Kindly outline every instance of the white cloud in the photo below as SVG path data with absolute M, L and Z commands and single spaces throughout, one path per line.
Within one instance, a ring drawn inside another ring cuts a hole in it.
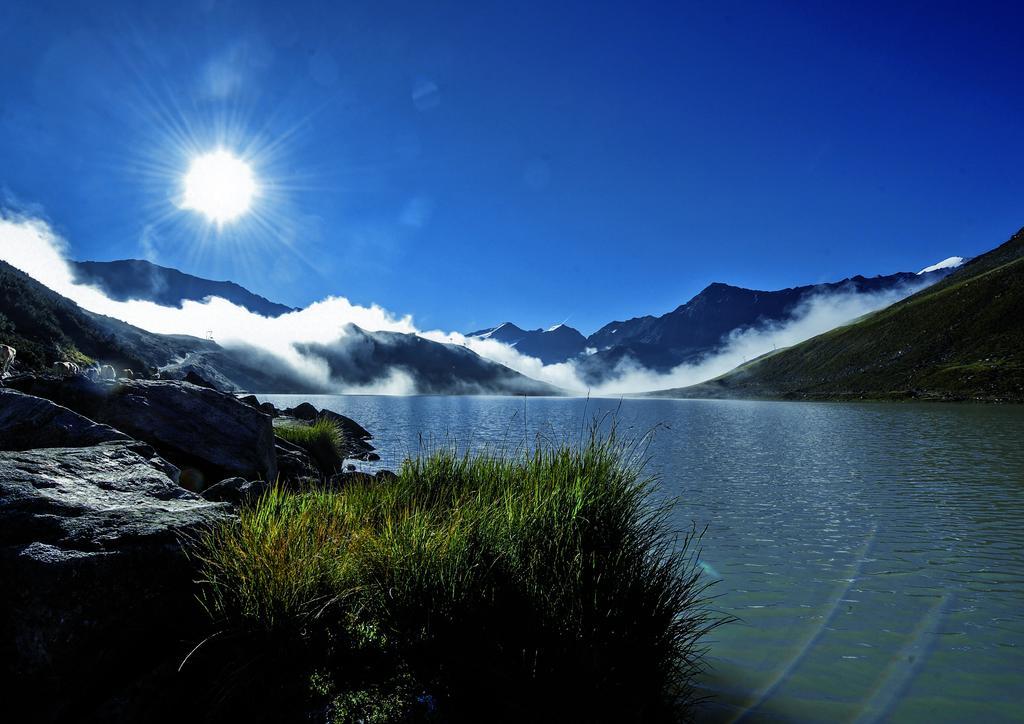
M 519 353 L 513 346 L 487 337 L 469 337 L 457 332 L 445 332 L 438 330 L 419 332 L 423 338 L 434 341 L 464 346 L 480 356 L 502 364 L 533 379 L 549 383 L 569 392 L 584 393 L 587 387 L 578 376 L 575 366 L 570 362 L 545 365 L 540 359 Z
M 350 323 L 372 331 L 416 332 L 410 316 L 396 316 L 376 305 L 367 307 L 356 305 L 342 297 L 329 297 L 304 309 L 274 318 L 261 316 L 221 298 L 210 298 L 202 302 L 184 301 L 180 308 L 163 306 L 151 302 L 136 300 L 124 302 L 113 300 L 96 288 L 75 282 L 73 273 L 65 261 L 66 243 L 42 221 L 5 215 L 0 220 L 0 257 L 56 292 L 74 301 L 87 310 L 119 319 L 152 332 L 166 334 L 184 334 L 205 338 L 210 330 L 218 343 L 227 348 L 252 346 L 268 351 L 285 363 L 295 372 L 322 386 L 330 383 L 327 367 L 320 358 L 301 355 L 294 347 L 300 343 L 330 344 L 345 336 L 345 327 Z M 388 379 L 388 389 L 398 388 L 394 379 Z
M 218 343 L 227 348 L 256 348 L 268 352 L 294 372 L 318 386 L 348 392 L 375 392 L 383 394 L 409 394 L 416 391 L 415 380 L 405 371 L 394 369 L 382 376 L 382 381 L 369 386 L 355 386 L 331 378 L 328 366 L 321 357 L 299 353 L 295 346 L 307 344 L 334 344 L 346 337 L 345 327 L 351 323 L 365 330 L 415 333 L 428 340 L 463 346 L 485 358 L 575 394 L 616 395 L 685 386 L 710 379 L 773 349 L 790 346 L 890 304 L 926 285 L 912 285 L 881 293 L 859 293 L 852 288 L 814 296 L 801 303 L 788 320 L 734 332 L 719 350 L 696 363 L 681 365 L 664 374 L 649 370 L 629 359 L 621 360 L 605 381 L 595 387 L 584 382 L 573 361 L 546 365 L 541 360 L 522 354 L 509 345 L 486 337 L 467 337 L 458 332 L 418 331 L 410 315 L 396 315 L 378 305 L 361 306 L 334 295 L 296 311 L 274 318 L 260 316 L 220 298 L 183 302 L 181 308 L 161 306 L 148 301 L 113 301 L 96 288 L 76 283 L 65 259 L 67 245 L 44 221 L 7 214 L 0 216 L 0 257 L 88 310 L 120 319 L 151 332 L 205 337 L 210 329 Z M 588 357 L 597 350 L 586 349 Z

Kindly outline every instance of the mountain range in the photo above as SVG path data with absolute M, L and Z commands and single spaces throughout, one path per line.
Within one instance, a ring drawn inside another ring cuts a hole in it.
M 586 383 L 597 384 L 608 378 L 622 362 L 628 360 L 656 372 L 665 373 L 681 364 L 697 362 L 720 349 L 732 335 L 747 330 L 790 321 L 801 307 L 813 298 L 838 293 L 861 294 L 907 291 L 933 284 L 948 275 L 955 267 L 952 259 L 947 266 L 936 266 L 915 274 L 906 272 L 868 278 L 859 275 L 836 282 L 801 286 L 774 291 L 752 290 L 717 282 L 711 284 L 687 302 L 661 316 L 646 316 L 608 323 L 588 337 L 563 324 L 547 330 L 525 330 L 510 322 L 472 333 L 466 336 L 505 342 L 521 353 L 541 359 L 546 365 L 574 359 L 577 371 Z
M 628 361 L 662 374 L 683 363 L 694 363 L 720 349 L 732 335 L 747 329 L 788 321 L 801 306 L 815 296 L 842 292 L 862 294 L 910 289 L 934 283 L 950 273 L 961 260 L 955 256 L 916 274 L 907 272 L 869 278 L 857 276 L 830 283 L 800 286 L 776 291 L 751 290 L 715 281 L 687 302 L 662 316 L 646 316 L 608 323 L 588 337 L 564 323 L 545 329 L 525 330 L 511 322 L 470 333 L 468 337 L 493 340 L 513 346 L 520 353 L 551 364 L 573 360 L 577 373 L 587 383 L 596 385 L 608 379 L 622 362 Z M 167 306 L 180 306 L 184 300 L 201 301 L 211 296 L 219 296 L 260 315 L 275 317 L 295 310 L 271 301 L 229 281 L 212 281 L 138 259 L 103 262 L 89 261 L 70 262 L 78 282 L 97 286 L 114 300 L 146 300 Z M 374 364 L 381 364 L 387 356 L 382 350 L 392 349 L 406 367 L 414 357 L 415 341 L 407 351 L 393 338 L 376 337 L 380 351 L 373 358 Z M 338 356 L 334 355 L 335 367 L 365 385 L 368 381 L 352 367 L 338 364 Z M 475 373 L 467 383 L 472 387 L 488 377 Z M 198 358 L 191 358 L 190 364 L 198 364 Z
M 548 364 L 571 361 L 579 376 L 592 385 L 608 378 L 624 359 L 658 373 L 711 356 L 738 333 L 786 323 L 817 298 L 840 294 L 915 293 L 890 307 L 790 348 L 770 353 L 714 380 L 691 387 L 656 392 L 666 396 L 827 398 L 866 397 L 919 397 L 1015 399 L 1021 396 L 1021 318 L 1022 234 L 1018 234 L 997 249 L 968 262 L 954 256 L 919 272 L 870 277 L 856 276 L 836 282 L 763 292 L 715 282 L 669 313 L 611 322 L 587 337 L 565 324 L 530 331 L 508 322 L 466 336 L 497 341 Z M 46 368 L 54 359 L 94 360 L 181 377 L 194 373 L 223 389 L 307 393 L 375 387 L 398 380 L 422 393 L 558 394 L 562 391 L 478 355 L 466 347 L 429 341 L 415 334 L 368 331 L 349 324 L 341 338 L 329 344 L 299 344 L 295 350 L 325 369 L 327 382 L 313 382 L 262 349 L 224 346 L 186 335 L 158 335 L 86 310 L 0 261 L 0 341 L 16 347 L 21 369 Z M 279 316 L 295 310 L 259 296 L 233 282 L 208 280 L 137 259 L 108 262 L 72 262 L 76 277 L 118 300 L 141 299 L 172 307 L 218 295 L 263 316 Z
M 1024 402 L 1024 228 L 999 247 L 964 264 L 941 281 L 882 310 L 788 348 L 767 354 L 714 379 L 694 386 L 651 393 L 656 395 L 695 398 L 877 399 L 1007 400 Z
M 110 364 L 142 374 L 160 372 L 164 377 L 183 378 L 191 372 L 222 389 L 310 393 L 336 391 L 335 384 L 317 384 L 277 361 L 272 355 L 256 348 L 225 348 L 212 341 L 185 335 L 165 335 L 152 333 L 121 321 L 85 310 L 7 263 L 0 260 L 0 343 L 12 345 L 17 351 L 17 370 L 46 370 L 55 360 Z M 303 351 L 318 358 L 336 376 L 349 385 L 372 386 L 399 372 L 421 393 L 454 394 L 481 392 L 522 395 L 559 394 L 559 390 L 481 357 L 460 346 L 429 341 L 416 335 L 365 331 L 350 324 L 343 339 L 328 345 L 308 345 Z M 144 298 L 141 283 L 125 282 L 120 289 L 134 288 L 131 298 Z M 148 273 L 147 261 L 114 268 L 132 268 Z M 249 302 L 257 305 L 260 298 L 235 285 Z M 104 263 L 99 263 L 99 276 L 106 275 Z
M 166 306 L 180 307 L 183 301 L 201 301 L 209 297 L 219 297 L 263 316 L 276 317 L 295 310 L 287 306 L 270 301 L 231 281 L 214 281 L 191 275 L 172 268 L 160 266 L 145 260 L 130 259 L 104 262 L 94 261 L 69 261 L 76 283 L 97 287 L 110 298 L 118 301 L 145 300 Z
M 505 322 L 495 327 L 471 333 L 465 336 L 481 339 L 492 339 L 512 346 L 522 354 L 540 359 L 545 364 L 553 364 L 566 361 L 583 353 L 587 345 L 587 339 L 577 330 L 564 324 L 556 325 L 548 329 L 524 330 L 510 322 Z

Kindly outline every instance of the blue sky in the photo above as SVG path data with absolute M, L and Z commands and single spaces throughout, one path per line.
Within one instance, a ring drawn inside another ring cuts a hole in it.
M 1024 226 L 1024 123 L 1022 9 L 979 3 L 823 3 L 450 3 L 63 3 L 6 1 L 0 19 L 0 183 L 6 205 L 43 215 L 68 239 L 73 257 L 83 259 L 146 258 L 202 276 L 232 279 L 272 299 L 300 306 L 332 293 L 415 316 L 418 327 L 467 331 L 511 319 L 526 327 L 567 321 L 588 333 L 607 321 L 673 309 L 713 280 L 764 289 L 919 268 L 950 255 L 977 255 Z M 251 215 L 219 230 L 174 203 L 191 156 L 220 144 L 250 159 L 264 190 Z

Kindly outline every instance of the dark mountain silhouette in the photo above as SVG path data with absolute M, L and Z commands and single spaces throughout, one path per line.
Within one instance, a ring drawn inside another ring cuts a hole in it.
M 923 274 L 903 273 L 867 278 L 859 275 L 836 282 L 801 286 L 773 291 L 752 290 L 716 282 L 711 284 L 686 303 L 659 317 L 647 316 L 607 324 L 587 339 L 587 345 L 599 351 L 585 359 L 581 365 L 584 376 L 596 381 L 622 359 L 628 357 L 649 369 L 664 373 L 683 363 L 696 362 L 721 347 L 733 332 L 789 320 L 802 304 L 815 296 L 836 293 L 876 293 L 902 288 L 909 290 L 933 283 L 947 275 L 951 270 L 945 269 Z
M 790 320 L 800 306 L 813 297 L 837 292 L 854 293 L 874 293 L 906 288 L 908 292 L 940 280 L 954 270 L 946 268 L 920 274 L 902 273 L 868 278 L 857 276 L 836 282 L 802 286 L 772 291 L 752 290 L 717 282 L 711 284 L 686 303 L 661 316 L 645 316 L 609 323 L 587 338 L 564 325 L 548 330 L 524 330 L 510 322 L 468 336 L 495 339 L 514 346 L 521 353 L 540 358 L 546 365 L 575 358 L 577 371 L 586 382 L 596 384 L 608 378 L 620 363 L 629 360 L 656 372 L 666 372 L 681 364 L 696 362 L 720 348 L 734 332 Z M 594 353 L 584 354 L 589 349 Z
M 509 321 L 496 327 L 471 333 L 467 336 L 485 339 L 493 339 L 513 346 L 521 353 L 539 359 L 546 364 L 563 362 L 582 353 L 587 345 L 587 340 L 579 331 L 564 324 L 560 324 L 548 329 L 524 330 Z
M 821 399 L 886 398 L 1024 400 L 1024 229 L 1004 244 L 960 267 L 941 281 L 889 307 L 794 346 L 763 356 L 716 379 L 693 386 L 653 394 L 684 397 L 731 397 Z
M 789 321 L 811 298 L 838 293 L 878 293 L 902 289 L 909 293 L 947 277 L 955 269 L 945 268 L 917 274 L 903 273 L 872 277 L 856 276 L 836 282 L 801 286 L 773 291 L 753 290 L 715 282 L 669 313 L 610 322 L 589 337 L 564 324 L 547 329 L 525 330 L 510 322 L 475 332 L 467 336 L 499 341 L 549 365 L 573 359 L 579 376 L 590 385 L 606 381 L 626 361 L 663 374 L 683 363 L 695 363 L 723 347 L 734 333 Z M 397 368 L 414 379 L 420 392 L 505 391 L 517 394 L 552 394 L 555 390 L 481 358 L 460 347 L 430 342 L 414 335 L 372 333 L 353 327 L 346 340 L 320 347 L 306 345 L 303 351 L 323 356 L 334 376 L 350 385 L 371 385 L 385 380 Z M 76 262 L 75 267 L 81 280 L 96 284 L 116 298 L 144 299 L 167 305 L 179 305 L 182 299 L 202 299 L 210 295 L 222 296 L 257 313 L 275 315 L 291 311 L 288 307 L 268 301 L 231 282 L 215 282 L 137 260 L 114 262 Z M 297 378 L 292 371 L 274 364 L 273 359 L 255 349 L 247 351 L 199 349 L 183 360 L 180 355 L 173 363 L 227 384 L 248 389 L 309 391 L 309 381 Z M 499 389 L 487 388 L 493 382 Z
M 326 362 L 335 380 L 320 384 L 303 377 L 265 351 L 254 348 L 224 348 L 214 342 L 184 335 L 154 334 L 112 318 L 90 312 L 0 260 L 0 341 L 17 349 L 16 371 L 48 370 L 55 361 L 95 362 L 129 368 L 142 375 L 160 372 L 167 377 L 184 378 L 190 371 L 226 390 L 247 390 L 259 392 L 334 392 L 339 385 L 368 385 L 384 381 L 395 369 L 411 378 L 418 392 L 442 394 L 488 393 L 497 394 L 560 394 L 557 388 L 535 381 L 497 363 L 482 358 L 464 347 L 429 341 L 415 335 L 364 331 L 350 324 L 343 338 L 329 345 L 306 345 L 301 351 L 321 357 Z
M 192 351 L 216 347 L 213 343 L 183 335 L 162 335 L 150 333 L 115 319 L 87 311 L 5 262 L 0 261 L 0 343 L 8 344 L 17 350 L 16 364 L 20 370 L 48 369 L 54 361 L 73 361 L 86 363 L 92 360 L 142 372 Z
M 497 363 L 485 359 L 465 347 L 434 342 L 415 335 L 390 332 L 370 332 L 348 324 L 344 338 L 329 345 L 301 345 L 298 350 L 325 359 L 333 375 L 355 385 L 369 385 L 383 381 L 395 371 L 407 374 L 415 381 L 417 390 L 424 394 L 467 394 L 495 392 L 523 395 L 560 395 L 558 388 L 531 379 Z
M 160 266 L 144 260 L 131 259 L 106 262 L 88 261 L 68 262 L 78 282 L 98 287 L 109 297 L 118 301 L 137 300 L 147 300 L 161 305 L 180 307 L 183 300 L 200 301 L 212 296 L 220 297 L 260 315 L 275 317 L 294 310 L 287 306 L 270 301 L 231 281 L 214 281 L 184 273 L 176 269 Z

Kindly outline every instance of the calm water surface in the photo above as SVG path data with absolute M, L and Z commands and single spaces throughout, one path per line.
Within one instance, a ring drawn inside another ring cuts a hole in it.
M 304 400 L 351 416 L 371 431 L 386 467 L 419 450 L 422 439 L 436 442 L 451 438 L 466 446 L 511 445 L 541 433 L 558 440 L 596 415 L 617 408 L 621 427 L 639 435 L 659 425 L 652 448 L 652 464 L 670 494 L 678 496 L 677 523 L 708 525 L 701 559 L 708 575 L 716 579 L 717 607 L 741 620 L 716 632 L 710 642 L 709 669 L 701 684 L 713 698 L 702 712 L 707 721 L 1024 721 L 1024 407 L 659 400 L 600 400 L 488 397 L 268 396 L 279 407 Z

